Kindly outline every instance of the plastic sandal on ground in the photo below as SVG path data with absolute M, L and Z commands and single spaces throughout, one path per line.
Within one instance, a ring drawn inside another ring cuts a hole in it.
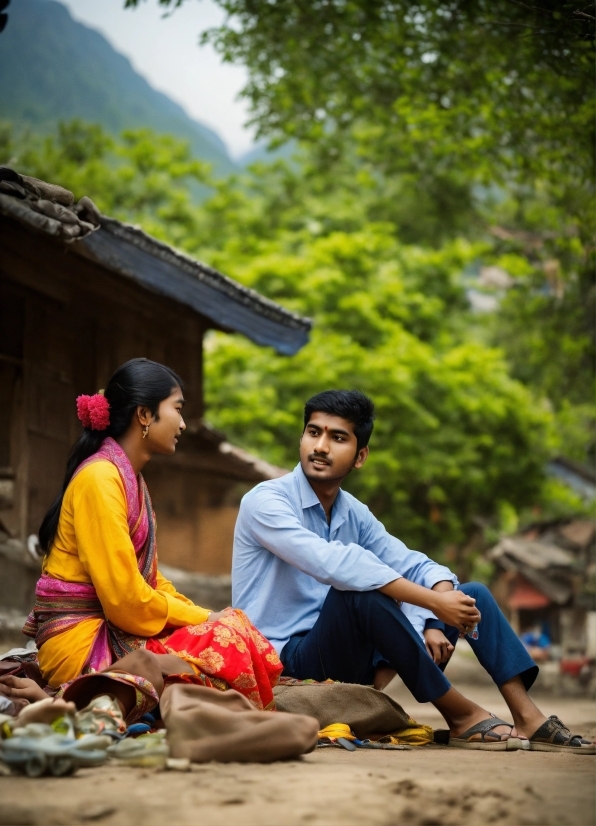
M 78 768 L 101 765 L 107 758 L 107 738 L 88 735 L 77 740 L 68 735 L 56 733 L 55 728 L 46 724 L 32 723 L 25 727 L 14 729 L 10 738 L 4 739 L 0 742 L 0 759 L 12 769 L 26 774 L 31 777 L 39 777 L 46 774 L 62 776 L 74 773 Z
M 122 765 L 158 769 L 165 768 L 169 755 L 169 748 L 165 739 L 166 732 L 163 730 L 152 734 L 144 734 L 134 739 L 130 738 L 125 739 L 109 747 L 107 751 L 110 757 Z
M 124 734 L 126 727 L 121 710 L 116 700 L 107 695 L 99 695 L 87 707 L 76 713 L 75 718 L 75 724 L 77 732 L 88 734 L 108 734 L 119 736 Z

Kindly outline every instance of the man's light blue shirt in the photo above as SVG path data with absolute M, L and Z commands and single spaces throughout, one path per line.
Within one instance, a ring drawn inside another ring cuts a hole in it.
M 299 464 L 292 473 L 277 479 L 261 483 L 243 497 L 235 530 L 232 572 L 232 600 L 234 606 L 243 610 L 254 624 L 280 653 L 292 635 L 309 631 L 316 622 L 329 588 L 359 591 L 375 590 L 401 577 L 428 588 L 443 580 L 450 580 L 457 586 L 457 578 L 445 567 L 434 562 L 422 553 L 408 549 L 403 542 L 390 535 L 365 505 L 341 489 L 333 505 L 330 525 L 322 506 Z M 421 635 L 427 619 L 435 617 L 430 611 L 403 603 L 401 609 Z

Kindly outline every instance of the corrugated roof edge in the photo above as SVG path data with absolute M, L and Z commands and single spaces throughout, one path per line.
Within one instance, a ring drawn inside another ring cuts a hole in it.
M 253 290 L 242 285 L 211 267 L 183 252 L 150 236 L 139 227 L 125 223 L 107 216 L 102 216 L 101 221 L 102 228 L 114 235 L 175 266 L 232 298 L 250 307 L 262 315 L 292 328 L 308 331 L 312 328 L 312 320 L 294 313 L 284 308 Z

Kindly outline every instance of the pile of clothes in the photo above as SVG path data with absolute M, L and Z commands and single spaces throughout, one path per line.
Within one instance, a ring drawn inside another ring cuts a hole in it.
M 189 770 L 192 762 L 266 762 L 297 757 L 318 747 L 337 747 L 353 751 L 358 748 L 403 750 L 439 741 L 434 731 L 417 723 L 390 697 L 367 686 L 284 678 L 274 690 L 277 712 L 259 710 L 245 697 L 235 690 L 222 691 L 196 683 L 192 675 L 184 674 L 167 677 L 160 698 L 148 682 L 123 671 L 106 671 L 79 677 L 70 683 L 63 695 L 31 701 L 13 699 L 0 691 L 0 773 L 20 772 L 34 778 L 47 774 L 59 776 L 75 773 L 78 768 L 103 765 L 108 759 L 123 765 L 157 769 Z M 40 696 L 44 697 L 43 683 L 37 664 L 36 648 L 14 649 L 0 657 L 0 676 L 36 683 Z M 123 682 L 133 686 L 136 693 L 145 692 L 147 702 L 139 704 L 125 717 L 122 703 L 116 697 Z M 102 692 L 96 693 L 96 685 L 102 685 Z

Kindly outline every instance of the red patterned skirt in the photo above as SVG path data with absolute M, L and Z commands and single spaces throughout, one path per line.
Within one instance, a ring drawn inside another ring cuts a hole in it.
M 283 667 L 276 651 L 252 624 L 243 612 L 237 609 L 226 608 L 219 620 L 178 628 L 169 634 L 147 640 L 146 649 L 156 654 L 175 654 L 192 666 L 205 685 L 221 689 L 233 688 L 251 700 L 259 709 L 274 709 L 273 687 L 278 683 Z

